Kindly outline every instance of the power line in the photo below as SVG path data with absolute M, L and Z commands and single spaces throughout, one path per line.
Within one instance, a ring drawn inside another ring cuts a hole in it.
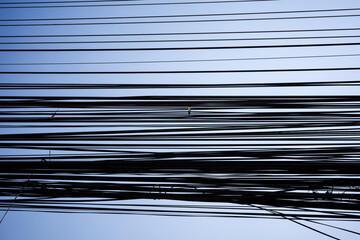
M 25 71 L 21 72 L 9 71 L 0 71 L 0 74 L 202 74 L 225 73 L 249 73 L 272 72 L 290 72 L 313 71 L 353 71 L 360 70 L 360 67 L 345 67 L 341 68 L 316 68 L 282 69 L 257 69 L 225 70 L 184 70 L 162 71 L 82 71 L 84 72 L 76 71 Z
M 301 10 L 277 11 L 252 12 L 248 12 L 226 13 L 221 13 L 199 14 L 187 14 L 165 15 L 152 15 L 134 16 L 118 17 L 120 16 L 108 17 L 85 17 L 55 18 L 42 18 L 24 19 L 0 19 L 0 21 L 53 21 L 76 20 L 83 20 L 118 19 L 126 19 L 149 18 L 167 18 L 190 17 L 198 17 L 219 16 L 250 15 L 281 14 L 302 13 L 325 12 L 349 11 L 356 11 L 360 10 L 360 8 L 340 8 L 336 9 L 323 9 Z
M 281 33 L 288 32 L 286 33 L 305 32 L 312 32 L 335 31 L 355 31 L 360 30 L 360 28 L 330 28 L 328 29 L 301 29 L 279 30 L 265 30 L 243 31 L 226 31 L 204 32 L 176 32 L 154 33 L 131 33 L 109 34 L 62 34 L 40 35 L 0 35 L 0 37 L 11 38 L 24 37 L 28 38 L 35 37 L 90 37 L 96 37 L 129 36 L 155 36 L 178 35 L 214 35 L 221 34 L 219 35 L 226 34 L 247 34 L 270 33 Z
M 181 23 L 190 23 L 199 22 L 203 23 L 208 22 L 226 22 L 249 21 L 258 21 L 279 20 L 283 20 L 306 19 L 314 19 L 331 18 L 354 17 L 359 17 L 359 14 L 353 14 L 349 15 L 329 15 L 307 16 L 285 17 L 276 17 L 254 18 L 228 19 L 216 19 L 184 20 L 175 20 L 157 21 L 153 21 L 121 22 L 104 22 L 70 23 L 45 23 L 23 24 L 0 24 L 0 26 L 4 27 L 19 26 L 53 26 L 86 25 L 111 25 L 134 24 L 158 24 Z
M 35 2 L 37 1 L 31 2 L 0 2 L 0 5 L 5 4 L 45 4 L 43 3 L 48 4 L 48 3 L 50 4 L 55 3 L 53 4 L 64 3 L 80 3 L 85 2 L 90 3 L 95 2 L 116 2 L 133 1 L 138 1 L 136 0 L 79 0 L 75 1 L 69 0 L 71 1 L 41 1 Z
M 55 5 L 33 6 L 6 6 L 0 7 L 0 9 L 4 9 L 27 8 L 59 8 L 80 7 L 116 7 L 137 6 L 151 6 L 172 5 L 181 5 L 202 4 L 209 4 L 230 3 L 234 3 L 253 2 L 274 1 L 276 0 L 225 0 L 223 1 L 204 1 L 182 2 L 175 2 L 153 3 L 137 3 L 115 4 L 102 4 L 86 5 L 88 4 L 80 5 Z
M 33 63 L 35 62 L 27 63 L 0 63 L 0 65 L 62 65 L 95 64 L 131 64 L 154 63 L 160 63 L 183 62 L 195 62 L 228 61 L 237 61 L 260 60 L 270 60 L 291 59 L 312 58 L 316 58 L 339 57 L 353 57 L 360 56 L 360 54 L 336 54 L 334 55 L 317 55 L 299 56 L 295 56 L 273 57 L 264 57 L 242 58 L 236 58 L 214 59 L 197 59 L 175 60 L 160 60 L 138 61 L 126 61 L 104 62 L 62 62 L 52 63 L 48 62 L 40 63 L 41 62 Z
M 0 42 L 0 44 L 12 44 L 10 45 L 17 44 L 73 44 L 96 43 L 104 44 L 109 43 L 146 43 L 169 42 L 195 42 L 230 41 L 260 41 L 267 40 L 265 41 L 272 40 L 290 40 L 313 39 L 321 39 L 344 38 L 359 38 L 360 35 L 342 35 L 338 36 L 317 36 L 295 37 L 271 37 L 265 38 L 267 37 L 257 38 L 234 38 L 206 39 L 171 39 L 149 40 L 114 40 L 92 41 L 56 41 L 48 42 L 50 41 L 30 42 Z
M 242 49 L 267 48 L 282 48 L 305 47 L 320 47 L 343 46 L 355 46 L 360 45 L 360 43 L 321 43 L 317 44 L 300 44 L 278 45 L 253 45 L 231 46 L 226 46 L 192 47 L 175 47 L 153 48 L 86 48 L 88 49 L 82 48 L 66 48 L 58 49 L 54 48 L 44 49 L 0 49 L 0 52 L 70 52 L 77 51 L 81 52 L 102 51 L 167 51 L 190 50 L 209 50 Z
M 5 218 L 7 214 L 10 210 L 10 209 L 14 204 L 19 196 L 24 190 L 24 187 L 25 189 L 27 183 L 29 182 L 33 175 L 33 172 L 35 171 L 33 171 L 27 181 L 25 182 L 20 190 L 17 195 L 16 195 L 14 199 L 9 205 L 3 216 L 0 221 L 0 225 L 2 223 Z
M 360 80 L 353 80 L 351 81 L 330 81 L 292 82 L 270 83 L 240 83 L 218 84 L 75 84 L 77 83 L 63 84 L 56 83 L 52 84 L 44 83 L 39 84 L 29 83 L 0 83 L 0 89 L 6 90 L 15 89 L 27 90 L 40 89 L 137 89 L 168 88 L 242 88 L 265 87 L 299 87 L 322 86 L 360 86 Z

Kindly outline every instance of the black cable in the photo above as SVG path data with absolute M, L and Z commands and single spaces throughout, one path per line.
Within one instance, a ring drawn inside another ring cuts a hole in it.
M 28 38 L 35 37 L 93 37 L 103 37 L 126 36 L 155 36 L 178 35 L 214 35 L 221 34 L 219 35 L 228 34 L 247 34 L 276 33 L 280 33 L 311 32 L 335 31 L 356 31 L 360 30 L 360 28 L 331 28 L 327 29 L 314 29 L 280 30 L 266 30 L 244 31 L 227 31 L 205 32 L 183 32 L 149 33 L 130 33 L 108 34 L 62 34 L 40 35 L 0 35 L 0 37 L 11 38 L 24 37 Z
M 248 12 L 226 13 L 221 13 L 199 14 L 188 14 L 166 15 L 152 15 L 134 16 L 120 17 L 116 16 L 112 17 L 81 17 L 59 18 L 25 19 L 0 19 L 0 21 L 54 21 L 77 20 L 93 20 L 116 19 L 126 19 L 149 18 L 166 18 L 189 17 L 198 17 L 221 16 L 225 16 L 248 15 L 252 15 L 283 14 L 302 13 L 325 12 L 349 11 L 356 11 L 360 10 L 360 8 L 340 8 L 338 9 L 323 9 L 301 10 L 277 11 L 255 12 Z
M 73 100 L 84 99 L 93 101 L 94 100 L 101 100 L 101 102 L 108 99 L 115 100 L 143 100 L 145 103 L 152 99 L 153 100 L 171 101 L 186 100 L 198 101 L 199 99 L 207 103 L 210 100 L 216 100 L 220 104 L 226 105 L 231 103 L 228 101 L 233 100 L 261 100 L 261 104 L 267 106 L 270 101 L 285 102 L 307 102 L 314 103 L 315 101 L 326 102 L 330 101 L 331 102 L 338 101 L 342 102 L 347 101 L 360 101 L 360 95 L 304 95 L 294 96 L 290 95 L 280 96 L 267 96 L 261 95 L 247 96 L 229 95 L 219 96 L 215 95 L 205 96 L 198 95 L 184 96 L 173 96 L 169 95 L 163 96 L 125 96 L 121 97 L 117 96 L 49 96 L 0 96 L 0 100 L 3 99 L 9 100 L 10 99 L 36 99 L 35 105 L 40 100 Z
M 3 216 L 0 221 L 0 225 L 2 223 L 10 209 L 14 204 L 15 203 L 17 199 L 24 190 L 24 189 L 26 186 L 29 181 L 30 183 L 30 180 L 33 176 L 33 174 L 35 170 L 35 168 L 31 173 L 31 174 L 28 179 L 25 183 L 24 182 L 22 187 L 13 200 L 9 205 Z
M 26 2 L 0 2 L 0 6 L 2 4 L 45 4 L 50 4 L 67 3 L 79 3 L 86 2 L 90 3 L 95 2 L 116 2 L 133 1 L 138 1 L 136 0 L 70 0 L 68 1 L 50 1 Z
M 360 14 L 353 14 L 349 15 L 329 15 L 307 16 L 285 17 L 276 17 L 254 18 L 228 19 L 210 19 L 202 20 L 204 19 L 198 20 L 176 20 L 154 21 L 149 21 L 127 22 L 104 22 L 70 23 L 51 23 L 17 24 L 0 24 L 0 26 L 4 27 L 19 26 L 52 26 L 85 25 L 107 25 L 111 24 L 111 25 L 134 24 L 157 24 L 180 23 L 186 23 L 203 22 L 201 23 L 208 22 L 226 22 L 249 21 L 258 21 L 279 20 L 283 20 L 306 19 L 314 19 L 331 18 L 354 17 L 359 17 Z
M 166 88 L 234 88 L 247 87 L 245 88 L 254 87 L 297 87 L 320 86 L 360 86 L 360 80 L 354 80 L 352 81 L 329 81 L 293 82 L 271 83 L 240 83 L 218 84 L 76 84 L 72 83 L 66 84 L 61 84 L 55 83 L 51 84 L 45 83 L 47 84 L 39 83 L 41 84 L 27 83 L 0 83 L 0 89 L 16 89 L 27 90 L 38 89 L 36 90 L 45 89 L 131 89 Z
M 320 47 L 343 46 L 355 46 L 360 45 L 360 43 L 320 43 L 318 44 L 301 44 L 279 45 L 253 45 L 231 46 L 226 46 L 192 47 L 175 47 L 153 48 L 86 48 L 88 49 L 82 48 L 66 48 L 58 49 L 60 48 L 38 49 L 0 49 L 0 52 L 70 52 L 77 51 L 81 52 L 102 51 L 167 51 L 190 50 L 214 50 L 237 49 L 242 49 L 265 48 L 282 48 L 305 47 Z
M 108 62 L 59 62 L 55 63 L 47 62 L 41 63 L 37 62 L 25 63 L 0 63 L 0 65 L 64 65 L 97 64 L 132 64 L 155 63 L 160 63 L 183 62 L 195 62 L 228 61 L 238 61 L 261 60 L 273 60 L 290 59 L 313 58 L 317 58 L 340 57 L 353 57 L 360 56 L 360 54 L 342 54 L 336 55 L 313 55 L 305 56 L 273 57 L 265 57 L 243 58 L 237 58 L 215 59 L 196 59 L 190 60 L 192 59 L 180 60 L 160 60 L 138 61 L 130 61 Z
M 319 68 L 285 69 L 251 69 L 247 70 L 243 69 L 239 70 L 185 70 L 163 71 L 87 71 L 79 72 L 81 71 L 76 72 L 70 71 L 41 71 L 43 72 L 29 71 L 18 72 L 10 71 L 0 71 L 0 74 L 201 74 L 224 73 L 248 73 L 271 72 L 290 72 L 313 71 L 353 71 L 360 70 L 360 67 L 345 67 L 341 68 Z
M 141 3 L 113 4 L 103 4 L 85 5 L 87 4 L 81 5 L 56 5 L 34 6 L 8 6 L 0 7 L 0 9 L 5 9 L 26 8 L 60 8 L 65 7 L 63 8 L 72 7 L 113 7 L 118 6 L 116 7 L 137 6 L 151 6 L 172 5 L 180 5 L 201 4 L 208 4 L 229 3 L 233 3 L 254 2 L 273 1 L 277 1 L 275 0 L 225 0 L 223 1 L 205 1 L 183 2 L 174 2 L 152 3 Z
M 161 42 L 159 43 L 168 42 L 205 42 L 228 41 L 256 41 L 283 40 L 287 40 L 316 39 L 349 38 L 359 38 L 360 35 L 343 35 L 339 36 L 317 36 L 295 37 L 280 37 L 258 38 L 232 38 L 210 39 L 172 39 L 150 40 L 116 40 L 94 41 L 62 41 L 44 42 L 46 41 L 40 42 L 0 42 L 0 44 L 12 45 L 15 44 L 82 44 L 87 43 L 91 44 L 96 43 L 96 44 L 117 43 L 154 43 Z

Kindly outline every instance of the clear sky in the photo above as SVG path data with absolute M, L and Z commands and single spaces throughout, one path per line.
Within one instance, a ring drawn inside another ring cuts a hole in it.
M 0 240 L 50 239 L 182 239 L 330 239 L 286 220 L 266 220 L 223 218 L 197 218 L 88 214 L 63 214 L 10 212 L 0 226 Z M 360 56 L 306 58 L 187 62 L 107 64 L 45 65 L 3 65 L 11 63 L 51 63 L 164 61 L 257 58 L 338 55 L 360 54 L 360 46 L 333 46 L 329 47 L 277 48 L 170 51 L 148 51 L 64 52 L 0 52 L 0 71 L 132 71 L 199 70 L 260 69 L 358 67 Z M 297 29 L 354 28 L 359 27 L 360 17 L 347 17 L 288 19 L 165 23 L 113 24 L 50 26 L 1 26 L 0 38 L 0 42 L 51 41 L 142 40 L 224 38 L 250 38 L 275 37 L 359 35 L 360 30 L 346 31 L 279 33 L 252 33 L 209 35 L 138 36 L 117 37 L 37 38 L 13 38 L 1 36 L 12 35 L 90 34 L 160 33 L 193 32 L 287 30 Z M 30 8 L 18 9 L 0 8 L 0 20 L 37 18 L 97 17 L 192 14 L 256 12 L 302 10 L 360 8 L 359 0 L 342 1 L 338 0 L 276 0 L 278 1 L 174 5 L 55 8 Z M 358 80 L 358 71 L 321 71 L 313 72 L 243 73 L 209 74 L 125 74 L 63 75 L 0 74 L 0 83 L 198 83 L 254 83 L 353 80 Z M 214 89 L 86 90 L 40 90 L 26 91 L 0 90 L 1 96 L 130 96 L 153 95 L 332 95 L 358 95 L 360 87 L 252 88 Z M 159 43 L 149 42 L 92 44 L 88 43 L 76 44 L 1 44 L 0 49 L 31 48 L 133 48 L 211 46 L 261 45 L 359 42 L 359 36 L 350 38 L 279 40 L 243 40 L 204 42 L 181 42 Z M 341 15 L 360 14 L 360 10 L 350 11 L 285 14 L 176 18 L 176 20 L 203 19 L 225 19 Z M 318 228 L 343 239 L 357 239 L 352 235 L 323 227 Z M 39 153 L 24 150 L 1 149 L 1 154 L 28 154 Z M 1 133 L 34 132 L 32 129 L 1 129 Z M 335 223 L 355 230 L 360 228 L 360 223 Z M 175 20 L 151 18 L 130 20 L 137 21 Z M 120 22 L 129 20 L 90 20 L 96 22 Z M 137 3 L 160 2 L 151 0 L 138 0 Z M 1 22 L 0 24 L 18 24 L 23 22 Z M 42 131 L 58 131 L 58 129 L 43 129 Z M 39 21 L 35 23 L 47 23 L 47 21 Z

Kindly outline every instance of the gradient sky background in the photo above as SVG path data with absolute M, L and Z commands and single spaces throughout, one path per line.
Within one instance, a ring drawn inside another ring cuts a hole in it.
M 39 239 L 220 239 L 330 239 L 286 220 L 264 220 L 248 219 L 168 217 L 91 214 L 61 214 L 10 212 L 0 226 L 0 239 Z M 5 63 L 47 63 L 64 62 L 68 63 L 85 62 L 138 61 L 237 58 L 272 57 L 343 54 L 360 54 L 360 47 L 356 46 L 330 47 L 284 48 L 178 51 L 100 52 L 0 52 L 0 71 L 124 71 L 248 69 L 313 68 L 349 67 L 358 67 L 359 56 L 295 59 L 181 63 L 157 63 L 58 65 L 35 66 L 31 65 L 1 65 Z M 13 35 L 76 34 L 186 32 L 276 30 L 293 29 L 348 28 L 358 28 L 360 17 L 338 17 L 332 18 L 211 22 L 207 23 L 119 24 L 85 26 L 1 26 L 0 38 L 0 42 L 35 41 L 34 38 L 5 38 L 1 36 Z M 355 0 L 342 1 L 338 0 L 279 0 L 277 1 L 182 5 L 56 8 L 34 8 L 16 9 L 0 8 L 0 19 L 129 16 L 247 12 L 350 8 L 360 7 L 359 1 Z M 321 71 L 316 72 L 197 74 L 93 75 L 54 75 L 0 74 L 0 83 L 138 83 L 241 83 L 342 80 L 358 80 L 358 71 Z M 36 90 L 30 91 L 0 90 L 2 96 L 28 95 L 33 96 L 118 96 L 151 95 L 252 95 L 358 95 L 360 87 L 350 87 L 256 88 L 214 89 L 100 90 Z M 220 46 L 277 44 L 359 42 L 359 38 L 295 40 L 239 41 L 209 42 L 161 43 L 74 44 L 45 44 L 41 45 L 11 44 L 1 44 L 0 49 L 29 48 L 52 48 L 145 47 Z M 359 35 L 360 31 L 348 31 L 344 32 L 330 32 L 243 34 L 178 36 L 110 37 L 78 37 L 70 40 L 123 40 L 229 38 L 301 36 Z M 359 14 L 360 11 L 345 12 L 341 12 L 239 16 L 231 16 L 226 18 L 246 18 Z M 1 133 L 33 132 L 48 131 L 55 132 L 63 129 L 8 129 L 0 128 Z M 7 149 L 1 149 L 1 154 L 48 154 L 43 151 L 30 151 Z M 318 228 L 343 239 L 357 239 L 352 235 L 323 227 Z M 340 222 L 335 224 L 356 230 L 360 228 L 360 224 Z M 37 41 L 69 40 L 65 38 L 36 38 Z M 161 1 L 139 0 L 139 3 Z M 18 22 L 5 22 L 13 24 Z

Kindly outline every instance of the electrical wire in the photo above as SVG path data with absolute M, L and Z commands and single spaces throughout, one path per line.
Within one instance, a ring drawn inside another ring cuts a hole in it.
M 337 9 L 322 9 L 300 10 L 276 11 L 251 12 L 246 12 L 224 13 L 218 13 L 196 14 L 187 14 L 165 15 L 153 15 L 131 16 L 127 16 L 119 17 L 121 16 L 107 17 L 80 17 L 58 18 L 31 18 L 33 19 L 28 18 L 18 19 L 0 19 L 0 21 L 56 21 L 79 20 L 97 20 L 120 19 L 126 19 L 149 18 L 163 18 L 194 17 L 198 17 L 221 16 L 226 16 L 249 15 L 256 15 L 279 14 L 284 14 L 303 13 L 326 12 L 350 11 L 359 11 L 360 8 L 339 8 Z
M 334 18 L 357 17 L 359 18 L 360 14 L 350 14 L 346 15 L 328 15 L 306 16 L 280 17 L 275 17 L 253 18 L 243 18 L 237 19 L 233 18 L 229 19 L 208 19 L 186 20 L 168 20 L 160 21 L 162 20 L 156 21 L 141 21 L 133 22 L 135 21 L 121 22 L 98 22 L 64 23 L 44 23 L 22 24 L 0 24 L 0 27 L 10 27 L 19 26 L 23 27 L 30 26 L 67 26 L 74 25 L 72 26 L 78 25 L 76 26 L 85 25 L 112 25 L 145 24 L 162 24 L 185 23 L 192 23 L 199 22 L 197 23 L 218 22 L 227 22 L 250 21 L 260 21 L 285 20 L 308 19 L 313 19 Z
M 293 59 L 321 58 L 342 57 L 355 57 L 360 56 L 360 54 L 336 54 L 332 55 L 331 54 L 327 55 L 319 55 L 297 56 L 291 56 L 269 57 L 264 57 L 242 58 L 235 58 L 213 59 L 197 59 L 175 60 L 160 60 L 138 61 L 125 61 L 103 62 L 45 62 L 13 63 L 0 63 L 0 65 L 57 65 L 83 65 L 90 64 L 88 65 L 97 64 L 101 65 L 104 64 L 139 64 L 156 63 L 191 62 L 210 62 L 215 61 L 213 62 L 220 61 L 242 61 L 265 60 L 270 60 Z
M 24 38 L 41 37 L 45 38 L 52 37 L 103 37 L 126 36 L 155 36 L 178 35 L 216 35 L 221 34 L 219 35 L 228 34 L 246 34 L 279 33 L 287 33 L 308 32 L 312 32 L 335 31 L 356 31 L 360 30 L 360 28 L 327 28 L 323 29 L 300 29 L 278 30 L 266 30 L 244 31 L 225 31 L 203 32 L 176 32 L 154 33 L 127 33 L 105 34 L 62 34 L 40 35 L 0 35 L 0 38 Z
M 98 4 L 90 5 L 86 4 L 80 5 L 51 5 L 29 6 L 4 6 L 0 7 L 0 9 L 8 9 L 29 8 L 61 8 L 82 7 L 116 7 L 137 6 L 151 6 L 172 5 L 181 5 L 202 4 L 210 4 L 231 3 L 238 3 L 255 2 L 274 1 L 276 0 L 225 0 L 221 1 L 203 1 L 181 2 L 176 2 L 144 3 L 138 3 L 110 4 Z
M 47 42 L 43 41 L 35 42 L 0 42 L 0 44 L 10 45 L 19 44 L 93 44 L 122 43 L 154 43 L 161 42 L 159 43 L 168 42 L 204 42 L 239 41 L 254 41 L 285 40 L 292 40 L 315 39 L 326 39 L 349 38 L 359 38 L 360 35 L 339 35 L 337 36 L 317 36 L 295 37 L 272 37 L 264 38 L 266 37 L 260 38 L 225 38 L 215 39 L 211 38 L 203 39 L 171 39 L 149 40 L 114 40 L 92 41 L 57 41 Z
M 237 49 L 245 49 L 268 48 L 285 48 L 308 47 L 322 47 L 345 46 L 356 46 L 360 45 L 360 43 L 356 42 L 347 42 L 345 43 L 326 43 L 304 44 L 299 44 L 277 45 L 252 45 L 230 46 L 216 46 L 194 47 L 165 47 L 157 48 L 159 47 L 147 48 L 53 48 L 43 49 L 45 48 L 31 49 L 27 48 L 21 49 L 0 49 L 0 52 L 76 52 L 74 51 L 81 52 L 104 51 L 172 51 L 195 50 L 214 50 Z

